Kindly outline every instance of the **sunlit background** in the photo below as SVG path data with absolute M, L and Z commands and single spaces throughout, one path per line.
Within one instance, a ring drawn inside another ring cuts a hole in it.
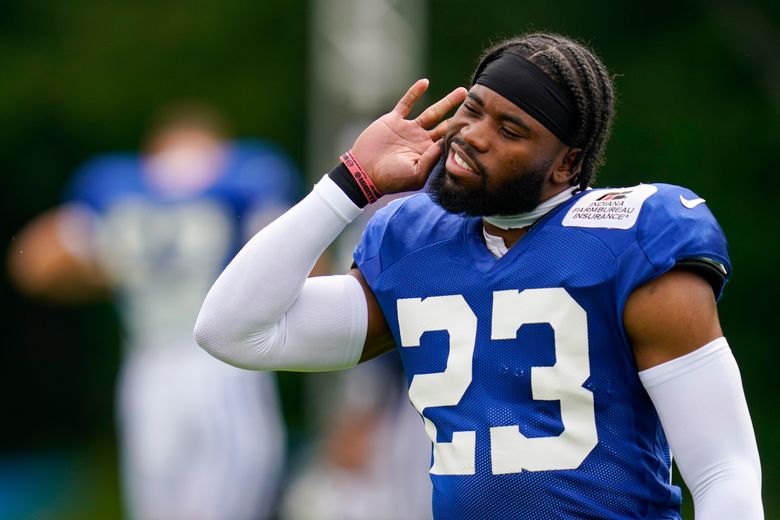
M 775 298 L 780 287 L 776 273 L 780 246 L 774 184 L 780 136 L 780 3 L 767 1 L 576 2 L 439 0 L 363 2 L 372 8 L 390 9 L 400 28 L 386 31 L 383 44 L 368 44 L 369 27 L 343 23 L 346 1 L 261 0 L 119 1 L 6 0 L 0 3 L 0 142 L 2 233 L 8 252 L 14 253 L 14 234 L 34 216 L 60 202 L 64 184 L 77 166 L 98 152 L 138 149 L 153 109 L 171 100 L 184 98 L 208 101 L 226 114 L 236 135 L 268 138 L 287 150 L 299 165 L 308 187 L 337 160 L 334 147 L 350 133 L 344 112 L 355 122 L 390 108 L 396 93 L 370 96 L 386 79 L 421 74 L 431 79 L 431 99 L 467 82 L 481 49 L 495 39 L 530 30 L 550 30 L 581 38 L 597 51 L 614 74 L 619 100 L 616 123 L 598 186 L 661 182 L 687 185 L 705 199 L 729 237 L 734 272 L 720 305 L 721 320 L 741 370 L 762 456 L 766 518 L 780 518 L 780 503 L 774 490 L 780 485 L 780 426 L 776 370 L 778 361 Z M 114 435 L 114 382 L 121 353 L 117 318 L 109 302 L 67 306 L 24 298 L 4 275 L 0 280 L 3 347 L 0 351 L 0 519 L 117 519 L 121 517 Z M 301 375 L 283 374 L 279 380 L 292 451 L 304 441 L 310 430 L 303 412 Z M 342 50 L 355 66 L 335 69 L 323 65 L 323 49 L 353 44 L 356 48 Z M 353 96 L 367 95 L 341 110 L 338 97 L 326 84 L 335 74 Z M 357 19 L 370 24 L 371 12 Z

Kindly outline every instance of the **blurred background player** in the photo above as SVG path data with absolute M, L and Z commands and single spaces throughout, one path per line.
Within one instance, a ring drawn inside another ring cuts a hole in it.
M 167 106 L 156 115 L 142 153 L 112 153 L 89 160 L 75 175 L 67 190 L 65 203 L 33 220 L 19 233 L 10 260 L 11 277 L 28 295 L 73 302 L 110 294 L 115 298 L 124 332 L 124 357 L 117 384 L 117 420 L 125 510 L 131 518 L 142 520 L 236 520 L 268 518 L 273 512 L 283 465 L 285 438 L 273 374 L 242 371 L 214 360 L 194 343 L 191 332 L 203 296 L 227 261 L 250 236 L 295 201 L 299 191 L 299 174 L 286 155 L 269 143 L 258 140 L 228 141 L 226 123 L 215 109 L 194 102 Z

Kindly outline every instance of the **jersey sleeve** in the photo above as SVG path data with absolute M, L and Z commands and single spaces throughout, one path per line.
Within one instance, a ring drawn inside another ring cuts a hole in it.
M 648 198 L 637 222 L 636 241 L 639 250 L 634 254 L 625 255 L 623 268 L 619 271 L 625 274 L 623 283 L 644 282 L 661 275 L 674 267 L 690 269 L 702 275 L 712 286 L 718 299 L 731 272 L 727 240 L 721 228 L 703 199 L 688 189 L 672 185 L 656 184 L 657 192 Z
M 453 237 L 462 231 L 463 219 L 447 212 L 431 200 L 430 195 L 424 192 L 407 195 L 391 201 L 369 220 L 361 240 L 354 253 L 355 264 L 361 271 L 367 282 L 373 289 L 379 276 L 400 260 L 415 251 L 433 243 Z
M 301 175 L 291 158 L 278 147 L 269 142 L 255 139 L 232 142 L 228 173 L 222 183 L 229 185 L 230 197 L 239 213 L 243 215 L 241 232 L 246 240 L 256 232 L 282 214 L 300 199 L 301 189 Z
M 376 281 L 382 271 L 382 264 L 380 251 L 390 223 L 400 206 L 400 201 L 396 200 L 376 212 L 369 221 L 355 250 L 353 256 L 356 267 L 360 270 L 364 278 L 370 287 L 374 287 Z
M 69 204 L 77 204 L 99 214 L 103 214 L 117 193 L 135 189 L 138 182 L 138 173 L 139 165 L 138 158 L 133 154 L 123 154 L 110 154 L 98 156 L 86 162 L 76 170 L 65 188 L 63 196 L 63 202 Z
M 256 210 L 266 206 L 282 206 L 289 207 L 299 200 L 301 193 L 301 175 L 291 158 L 278 147 L 265 141 L 254 139 L 239 141 L 233 144 L 232 153 L 232 164 L 233 174 L 242 196 L 246 198 L 249 206 Z
M 63 208 L 57 221 L 57 236 L 62 247 L 73 257 L 86 261 L 94 260 L 98 222 L 105 214 L 119 193 L 138 190 L 138 157 L 131 153 L 118 153 L 101 155 L 87 161 L 75 171 L 65 188 L 63 195 Z

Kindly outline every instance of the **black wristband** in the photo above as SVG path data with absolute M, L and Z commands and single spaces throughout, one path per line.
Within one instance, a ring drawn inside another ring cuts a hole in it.
M 360 208 L 364 208 L 369 202 L 355 179 L 343 163 L 341 161 L 328 175 L 350 199 L 354 204 Z

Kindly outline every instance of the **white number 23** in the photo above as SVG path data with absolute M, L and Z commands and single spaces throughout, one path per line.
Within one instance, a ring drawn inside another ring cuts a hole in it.
M 590 374 L 586 312 L 563 288 L 496 291 L 493 295 L 491 340 L 515 339 L 522 324 L 549 323 L 554 333 L 555 365 L 531 368 L 531 387 L 533 400 L 559 400 L 563 432 L 557 436 L 528 438 L 521 433 L 519 425 L 490 427 L 490 449 L 493 475 L 535 471 L 576 469 L 597 444 L 593 394 L 582 386 Z M 435 297 L 400 299 L 397 304 L 402 347 L 419 347 L 421 336 L 428 331 L 448 331 L 450 340 L 446 369 L 442 372 L 415 375 L 409 389 L 410 400 L 422 415 L 426 408 L 458 405 L 472 381 L 472 366 L 477 330 L 477 317 L 461 294 Z M 426 431 L 433 444 L 433 463 L 430 473 L 442 475 L 466 475 L 475 473 L 476 431 L 453 431 L 451 442 L 437 442 L 437 430 L 433 422 L 423 415 Z

